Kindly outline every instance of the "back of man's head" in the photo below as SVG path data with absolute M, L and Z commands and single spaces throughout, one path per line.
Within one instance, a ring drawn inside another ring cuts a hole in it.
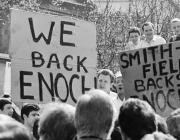
M 0 98 L 0 110 L 3 110 L 5 105 L 8 104 L 12 104 L 12 103 L 9 99 L 5 98 Z
M 0 114 L 0 140 L 33 140 L 32 136 L 29 131 L 25 126 L 20 123 L 16 121 L 10 117 L 6 115 Z
M 169 133 L 179 140 L 180 138 L 180 108 L 179 108 L 175 110 L 174 110 L 167 119 L 166 121 L 168 126 L 169 132 Z
M 72 106 L 68 104 L 60 103 L 50 103 L 45 106 L 43 111 L 40 116 L 39 129 L 40 138 L 43 140 L 72 140 L 75 135 L 76 135 L 76 131 L 74 123 L 75 107 Z
M 114 126 L 115 113 L 115 109 L 111 99 L 108 94 L 101 90 L 92 90 L 88 92 L 90 93 L 84 95 L 80 97 L 76 107 L 75 119 L 75 123 L 78 135 L 78 137 L 87 136 L 94 136 L 99 137 L 102 139 L 102 137 L 100 136 L 105 135 L 103 136 L 108 137 L 109 136 L 113 126 Z M 103 138 L 103 139 L 107 139 L 105 138 Z
M 26 115 L 28 117 L 30 113 L 30 112 L 35 111 L 39 111 L 40 109 L 38 105 L 36 104 L 31 104 L 30 103 L 23 105 L 23 106 L 21 110 L 21 117 L 24 121 L 24 119 L 23 115 Z
M 150 105 L 146 102 L 139 99 L 128 99 L 128 100 L 124 102 L 120 109 L 119 120 L 119 124 L 121 128 L 122 133 L 133 140 L 138 140 L 144 136 L 146 134 L 152 133 L 152 132 L 156 131 L 156 126 L 155 115 L 154 111 Z

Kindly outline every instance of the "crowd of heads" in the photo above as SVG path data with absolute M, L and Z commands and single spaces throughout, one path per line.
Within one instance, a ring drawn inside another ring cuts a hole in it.
M 57 101 L 48 104 L 40 105 L 33 103 L 22 104 L 20 114 L 15 110 L 13 101 L 10 96 L 4 95 L 0 100 L 0 140 L 65 140 L 141 140 L 180 140 L 180 109 L 177 109 L 170 114 L 166 119 L 157 114 L 148 102 L 142 100 L 137 98 L 130 98 L 125 100 L 125 92 L 123 86 L 122 74 L 120 72 L 114 75 L 112 71 L 108 69 L 101 69 L 97 74 L 97 89 L 92 89 L 78 98 L 78 100 L 75 106 Z M 142 30 L 146 42 L 141 43 L 153 43 L 157 41 L 163 43 L 163 39 L 158 37 L 154 38 L 154 25 L 150 22 L 143 23 Z M 129 31 L 129 40 L 135 45 L 139 45 L 141 33 L 140 29 L 136 27 L 132 27 Z M 175 33 L 175 37 L 172 37 L 171 41 L 178 40 L 180 33 L 180 19 L 172 19 L 171 24 L 172 28 Z M 112 92 L 112 87 L 114 83 L 120 86 L 119 94 Z M 15 113 L 17 117 L 13 117 Z
M 54 102 L 43 105 L 40 108 L 38 104 L 31 103 L 27 103 L 22 106 L 20 116 L 22 117 L 23 123 L 17 121 L 12 117 L 12 113 L 8 113 L 5 106 L 10 105 L 9 109 L 12 109 L 12 101 L 8 99 L 4 98 L 0 98 L 0 108 L 1 112 L 0 117 L 0 140 L 55 140 L 59 139 L 64 140 L 129 140 L 180 140 L 180 109 L 173 111 L 166 119 L 157 114 L 148 102 L 135 98 L 130 98 L 124 101 L 118 111 L 114 104 L 113 99 L 106 90 L 98 89 L 91 89 L 89 92 L 79 97 L 75 107 L 66 103 Z M 105 74 L 105 76 L 109 75 L 109 79 L 112 75 L 106 73 L 106 72 L 110 70 L 102 70 Z

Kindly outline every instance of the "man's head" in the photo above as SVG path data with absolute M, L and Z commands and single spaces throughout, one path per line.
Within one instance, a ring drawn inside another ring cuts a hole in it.
M 142 29 L 144 34 L 147 41 L 151 41 L 153 39 L 154 33 L 154 26 L 151 22 L 147 22 L 143 24 Z
M 140 40 L 140 34 L 141 36 L 140 29 L 137 27 L 131 27 L 128 33 L 129 35 L 129 41 L 133 41 L 131 42 L 135 45 L 137 45 L 139 40 Z
M 147 134 L 140 140 L 177 140 L 175 138 L 168 134 L 166 134 L 159 132 L 154 132 L 151 134 Z
M 107 69 L 102 69 L 98 72 L 97 79 L 98 79 L 97 82 L 97 88 L 102 90 L 106 92 L 107 93 L 111 92 L 110 91 L 110 89 L 113 83 L 115 78 L 113 72 L 111 70 Z
M 38 105 L 34 104 L 26 104 L 22 107 L 21 112 L 21 117 L 24 121 L 24 123 L 28 128 L 32 129 L 34 124 L 35 120 L 39 118 L 39 111 L 40 109 Z
M 10 117 L 6 115 L 0 114 L 0 140 L 33 140 L 33 139 L 32 135 L 31 135 L 29 130 L 22 124 L 16 121 Z
M 175 18 L 171 20 L 171 24 L 172 32 L 173 30 L 176 35 L 180 35 L 180 19 L 179 18 Z
M 120 109 L 119 118 L 118 123 L 119 121 L 120 129 L 121 127 L 122 136 L 124 139 L 125 140 L 128 138 L 135 140 L 139 140 L 140 139 L 146 134 L 153 133 L 155 130 L 156 132 L 156 123 L 154 110 L 152 108 L 148 103 L 139 99 L 128 99 L 128 100 L 124 102 Z
M 175 138 L 180 139 L 180 108 L 177 109 L 171 113 L 168 117 L 166 121 L 168 126 L 169 132 L 169 133 L 175 137 Z
M 41 115 L 40 114 L 39 132 L 41 140 L 72 140 L 75 135 L 76 135 L 76 131 L 74 123 L 75 108 L 72 106 L 68 104 L 58 103 L 51 103 L 46 105 Z
M 6 114 L 4 115 L 12 116 L 13 115 L 13 111 L 12 102 L 8 99 L 4 98 L 0 98 L 0 114 Z
M 114 127 L 115 115 L 115 109 L 112 101 L 109 95 L 103 91 L 101 90 L 92 90 L 87 94 L 85 94 L 80 97 L 77 104 L 76 108 L 75 119 L 75 123 L 78 137 L 85 136 L 94 136 L 98 137 L 102 139 L 106 139 L 109 137 L 112 130 L 113 125 Z
M 124 83 L 123 82 L 122 75 L 120 71 L 119 71 L 115 74 L 116 80 L 116 86 L 118 95 L 121 100 L 123 100 L 125 96 Z

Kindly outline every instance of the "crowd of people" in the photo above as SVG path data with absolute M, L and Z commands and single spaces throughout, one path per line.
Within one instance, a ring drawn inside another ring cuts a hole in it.
M 111 140 L 176 140 L 180 140 L 180 108 L 175 110 L 165 118 L 164 118 L 157 114 L 151 106 L 147 102 L 140 99 L 134 98 L 125 99 L 125 94 L 122 84 L 120 90 L 124 91 L 117 94 L 111 90 L 114 82 L 118 83 L 118 76 L 115 77 L 112 71 L 108 69 L 101 69 L 97 74 L 97 89 L 92 89 L 87 93 L 80 96 L 76 105 L 76 107 L 66 103 L 62 103 L 57 101 L 40 106 L 34 103 L 27 103 L 23 105 L 20 111 L 17 110 L 10 96 L 4 95 L 0 100 L 0 140 Z M 141 35 L 140 30 L 136 27 L 131 28 L 129 32 L 129 44 L 127 45 L 127 49 L 135 49 L 143 47 L 147 47 L 166 43 L 165 39 L 159 36 L 154 35 L 154 28 L 152 23 L 146 22 L 142 27 L 145 39 L 141 40 Z M 169 42 L 177 41 L 180 40 L 180 19 L 177 18 L 172 20 L 171 24 L 175 34 L 170 40 Z
M 9 97 L 4 97 L 0 98 L 0 140 L 73 140 L 143 140 L 180 140 L 180 109 L 177 109 L 170 114 L 166 119 L 155 113 L 152 107 L 145 101 L 135 98 L 130 98 L 125 100 L 125 97 L 120 96 L 110 90 L 115 78 L 113 72 L 108 69 L 101 69 L 97 75 L 97 89 L 91 89 L 88 93 L 81 95 L 75 107 L 66 103 L 54 102 L 45 104 L 41 108 L 38 104 L 30 103 L 24 104 L 21 109 L 21 113 L 19 115 L 21 119 L 18 119 L 13 116 L 14 112 L 13 104 Z
M 143 35 L 141 37 L 141 32 L 139 28 L 137 27 L 132 27 L 130 28 L 128 33 L 129 39 L 127 44 L 125 48 L 125 50 L 130 50 L 142 48 L 147 47 L 154 46 L 167 43 L 167 42 L 171 42 L 178 41 L 180 40 L 180 20 L 179 18 L 175 18 L 171 20 L 171 27 L 174 34 L 169 40 L 170 41 L 167 41 L 162 37 L 159 35 L 155 35 L 155 31 L 154 26 L 151 22 L 147 22 L 142 25 L 142 33 Z

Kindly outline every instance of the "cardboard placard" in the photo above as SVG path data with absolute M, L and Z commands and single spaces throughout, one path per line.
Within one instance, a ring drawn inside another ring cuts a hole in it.
M 176 43 L 155 46 L 133 50 L 129 51 L 121 52 L 119 56 L 120 65 L 123 78 L 126 95 L 127 98 L 131 97 L 135 97 L 140 98 L 149 102 L 156 111 L 158 113 L 166 117 L 172 111 L 180 106 L 180 49 L 180 42 L 174 42 Z
M 88 89 L 94 87 L 94 78 L 96 74 L 96 65 L 97 61 L 96 46 L 96 29 L 94 24 L 86 21 L 63 16 L 57 16 L 39 13 L 11 9 L 11 23 L 10 32 L 11 36 L 10 45 L 10 53 L 12 60 L 11 69 L 12 67 L 12 96 L 15 101 L 26 102 L 32 102 L 45 103 L 57 99 L 63 102 L 74 104 L 80 95 L 84 94 Z

